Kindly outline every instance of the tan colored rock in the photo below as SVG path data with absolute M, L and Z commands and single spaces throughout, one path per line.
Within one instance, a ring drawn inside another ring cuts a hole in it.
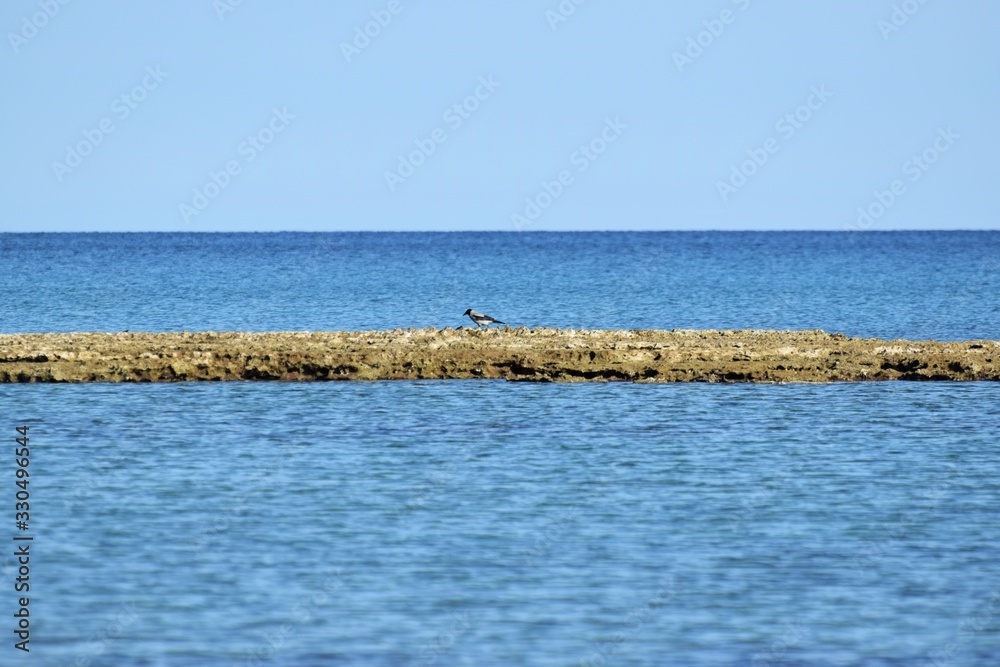
M 18 334 L 0 335 L 0 382 L 124 382 L 211 380 L 343 380 L 489 378 L 530 381 L 743 382 L 823 382 L 877 380 L 1000 380 L 1000 341 L 948 342 L 860 339 L 818 331 L 712 330 L 636 331 L 521 329 L 436 329 L 353 332 L 298 332 L 244 333 L 238 332 Z

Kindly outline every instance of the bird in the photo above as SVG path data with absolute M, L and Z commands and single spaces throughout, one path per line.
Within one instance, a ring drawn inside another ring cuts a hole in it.
M 470 308 L 463 314 L 469 316 L 478 327 L 484 326 L 488 326 L 493 323 L 502 324 L 507 325 L 505 323 L 486 315 L 475 311 Z

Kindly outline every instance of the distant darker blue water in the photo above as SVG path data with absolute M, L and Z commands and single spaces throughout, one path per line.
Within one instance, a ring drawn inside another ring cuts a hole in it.
M 461 314 L 471 307 L 516 325 L 588 328 L 730 328 L 821 329 L 858 336 L 952 339 L 1000 337 L 1000 232 L 778 233 L 489 233 L 70 234 L 0 235 L 1 331 L 351 330 L 468 325 Z
M 994 666 L 1000 658 L 1000 383 L 889 383 L 814 385 L 528 384 L 473 380 L 364 383 L 185 383 L 165 385 L 0 385 L 0 435 L 12 443 L 15 424 L 31 425 L 32 653 L 12 649 L 15 564 L 11 547 L 0 554 L 0 665 L 148 666 L 225 665 L 427 667 L 436 666 L 735 665 L 786 667 Z M 93 330 L 348 329 L 463 325 L 460 313 L 473 306 L 514 324 L 595 327 L 821 328 L 861 336 L 958 339 L 999 337 L 998 233 L 795 234 L 486 234 L 0 235 L 0 332 Z M 0 468 L 8 539 L 13 527 L 13 452 Z

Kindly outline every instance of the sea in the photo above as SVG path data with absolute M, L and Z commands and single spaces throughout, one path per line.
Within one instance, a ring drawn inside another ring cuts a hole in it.
M 456 380 L 383 382 L 0 385 L 0 431 L 9 443 L 0 465 L 0 638 L 0 665 L 77 666 L 599 666 L 678 665 L 956 667 L 1000 665 L 1000 383 L 714 384 L 543 384 Z M 318 331 L 471 326 L 461 314 L 470 307 L 516 326 L 609 329 L 821 329 L 851 336 L 962 341 L 1000 338 L 1000 232 L 0 234 L 0 333 L 94 331 Z M 17 463 L 16 427 L 28 425 L 30 465 Z M 23 607 L 29 612 L 30 653 L 15 647 Z M 27 529 L 14 523 L 21 489 L 30 493 Z M 15 550 L 30 543 L 30 564 L 19 563 Z M 29 485 L 16 486 L 18 466 L 30 472 Z

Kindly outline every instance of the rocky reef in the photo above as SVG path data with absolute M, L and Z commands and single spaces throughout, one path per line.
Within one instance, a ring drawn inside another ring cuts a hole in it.
M 521 327 L 485 329 L 417 329 L 357 332 L 299 332 L 69 333 L 0 335 L 0 382 L 153 382 L 267 380 L 294 381 L 481 378 L 524 381 L 745 382 L 781 383 L 895 380 L 1000 381 L 1000 340 L 949 342 L 865 339 L 820 331 L 714 330 L 593 330 L 529 329 Z

